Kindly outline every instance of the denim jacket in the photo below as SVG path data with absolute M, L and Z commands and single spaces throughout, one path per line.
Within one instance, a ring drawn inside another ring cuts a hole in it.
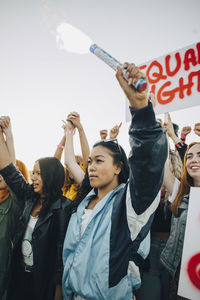
M 161 262 L 173 277 L 174 277 L 177 269 L 181 261 L 183 246 L 185 231 L 187 217 L 188 205 L 188 201 L 189 197 L 187 194 L 183 199 L 179 208 L 178 213 L 178 217 L 172 216 L 172 219 L 170 235 L 165 247 L 162 252 L 160 258 Z

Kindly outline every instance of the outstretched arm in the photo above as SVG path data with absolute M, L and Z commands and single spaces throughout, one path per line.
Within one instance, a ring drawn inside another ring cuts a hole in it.
M 117 138 L 117 137 L 119 133 L 120 128 L 122 124 L 122 123 L 121 121 L 119 125 L 115 125 L 110 131 L 110 139 L 113 139 Z
M 64 149 L 66 138 L 65 133 L 61 140 L 59 144 L 58 143 L 57 148 L 55 152 L 54 157 L 55 157 L 60 160 L 61 160 L 62 154 Z
M 81 184 L 83 180 L 85 174 L 81 168 L 77 163 L 75 157 L 73 141 L 74 133 L 75 126 L 70 122 L 72 121 L 67 121 L 65 126 L 64 127 L 65 134 L 66 138 L 65 149 L 64 151 L 65 155 L 64 161 L 67 168 L 69 169 L 73 176 L 76 183 Z
M 146 79 L 147 80 L 146 76 L 140 71 L 141 70 L 134 65 L 136 64 L 130 64 L 126 63 L 124 64 L 124 68 L 126 71 L 126 76 L 129 80 L 128 84 L 127 82 L 124 78 L 122 71 L 122 70 L 118 65 L 117 70 L 116 77 L 129 102 L 130 106 L 131 107 L 135 109 L 139 109 L 143 108 L 148 105 L 147 90 L 149 89 L 144 90 L 143 92 L 139 92 L 131 86 L 132 82 L 137 82 L 141 77 Z
M 173 126 L 170 114 L 168 112 L 168 121 L 163 124 L 163 125 L 165 128 L 168 135 L 172 140 L 177 150 L 182 161 L 184 160 L 184 156 L 187 149 L 187 145 L 178 137 L 176 135 Z
M 169 159 L 167 159 L 165 164 L 164 171 L 164 175 L 163 184 L 165 185 L 166 189 L 169 193 L 171 195 L 172 195 L 173 189 L 175 178 L 173 174 L 170 169 L 169 163 Z
M 11 125 L 11 121 L 9 116 L 3 116 L 1 117 L 0 118 L 0 123 L 2 124 L 3 132 L 5 135 L 6 139 L 6 143 L 7 147 L 10 157 L 11 158 L 13 163 L 16 164 L 16 158 L 15 153 L 14 140 Z
M 32 191 L 32 188 L 26 181 L 19 170 L 13 165 L 13 160 L 11 157 L 7 147 L 6 142 L 4 138 L 2 127 L 4 128 L 9 125 L 8 119 L 0 122 L 1 127 L 0 125 L 0 173 L 3 177 L 6 182 L 6 183 L 16 195 L 20 201 L 24 201 L 25 199 L 25 194 L 28 190 Z
M 67 119 L 72 122 L 75 127 L 77 128 L 79 135 L 81 147 L 83 162 L 85 169 L 87 167 L 88 159 L 90 151 L 89 145 L 87 139 L 84 129 L 80 121 L 80 115 L 76 112 L 72 112 L 68 115 Z
M 8 125 L 9 127 L 9 122 L 8 120 L 4 120 L 0 119 L 0 150 L 1 148 L 0 155 L 0 169 L 2 169 L 9 165 L 12 161 L 12 159 L 8 150 L 8 149 L 4 136 L 3 131 Z
M 181 138 L 180 140 L 179 138 L 175 133 L 172 122 L 171 117 L 169 113 L 167 113 L 168 117 L 168 121 L 166 122 L 164 122 L 163 126 L 164 126 L 169 137 L 171 138 L 175 145 L 181 142 Z
M 106 140 L 108 133 L 107 129 L 102 129 L 101 131 L 100 129 L 100 134 L 101 140 Z
M 194 127 L 194 132 L 196 135 L 200 136 L 200 123 L 196 123 Z
M 179 136 L 181 136 L 181 140 L 185 143 L 187 135 L 191 132 L 191 126 L 184 126 L 181 131 L 181 135 Z
M 153 110 L 152 103 L 148 103 L 147 89 L 141 93 L 136 91 L 134 88 L 127 84 L 127 81 L 123 78 L 122 71 L 119 67 L 116 75 L 119 82 L 130 103 L 130 109 L 132 116 L 132 123 L 129 131 L 131 147 L 131 152 L 129 157 L 130 173 L 129 184 L 131 204 L 137 216 L 145 212 L 146 216 L 150 216 L 154 212 L 157 207 L 159 200 L 155 203 L 155 199 L 159 191 L 163 181 L 163 176 L 164 166 L 167 156 L 167 141 L 165 132 L 160 123 L 156 121 L 155 114 Z M 126 68 L 129 78 L 133 81 L 137 81 L 141 78 L 146 78 L 139 68 L 138 68 L 133 64 L 126 64 Z M 150 207 L 151 205 L 151 209 L 147 209 Z

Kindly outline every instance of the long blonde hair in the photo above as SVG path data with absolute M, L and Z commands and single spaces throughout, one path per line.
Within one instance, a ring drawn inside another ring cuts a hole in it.
M 180 185 L 175 199 L 171 205 L 171 209 L 174 215 L 178 216 L 178 209 L 182 200 L 184 196 L 188 194 L 190 190 L 190 187 L 194 185 L 193 180 L 193 178 L 188 174 L 186 166 L 187 158 L 187 154 L 190 148 L 196 144 L 200 144 L 200 142 L 192 142 L 187 148 L 184 158 L 183 173 L 180 181 Z

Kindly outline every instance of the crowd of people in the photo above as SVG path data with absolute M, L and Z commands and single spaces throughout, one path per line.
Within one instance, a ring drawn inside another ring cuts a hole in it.
M 118 66 L 116 77 L 129 102 L 132 119 L 129 131 L 130 153 L 128 159 L 117 139 L 122 123 L 113 127 L 108 134 L 108 129 L 100 129 L 100 139 L 90 149 L 85 132 L 80 120 L 80 115 L 76 112 L 69 113 L 62 126 L 64 134 L 53 156 L 36 159 L 30 176 L 24 163 L 16 159 L 15 150 L 10 117 L 0 116 L 0 300 L 132 300 L 168 300 L 185 299 L 177 294 L 184 237 L 190 191 L 190 187 L 200 187 L 200 181 L 200 123 L 195 124 L 194 130 L 198 140 L 187 146 L 186 137 L 192 130 L 190 126 L 184 126 L 179 137 L 177 124 L 173 123 L 169 114 L 167 121 L 157 120 L 153 108 L 153 96 L 148 94 L 148 87 L 140 93 L 131 86 L 141 78 L 147 78 L 135 64 L 124 63 L 123 70 Z M 78 131 L 82 155 L 76 155 L 74 149 L 74 135 Z M 64 165 L 60 162 L 64 151 Z

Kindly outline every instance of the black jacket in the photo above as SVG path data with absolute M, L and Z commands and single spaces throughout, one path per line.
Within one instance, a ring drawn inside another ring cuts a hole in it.
M 32 242 L 34 265 L 33 275 L 34 299 L 41 300 L 50 300 L 54 298 L 55 288 L 56 285 L 61 283 L 63 269 L 62 256 L 63 243 L 67 227 L 71 214 L 71 200 L 64 197 L 62 197 L 53 202 L 53 203 L 44 217 L 39 218 L 34 229 L 32 236 Z M 0 172 L 9 187 L 11 188 L 18 198 L 25 202 L 25 208 L 18 225 L 16 236 L 15 236 L 13 253 L 11 271 L 11 281 L 9 291 L 9 295 L 13 292 L 18 269 L 22 267 L 23 261 L 21 250 L 22 242 L 32 209 L 37 198 L 37 197 L 33 190 L 32 185 L 28 184 L 20 173 L 12 163 Z

